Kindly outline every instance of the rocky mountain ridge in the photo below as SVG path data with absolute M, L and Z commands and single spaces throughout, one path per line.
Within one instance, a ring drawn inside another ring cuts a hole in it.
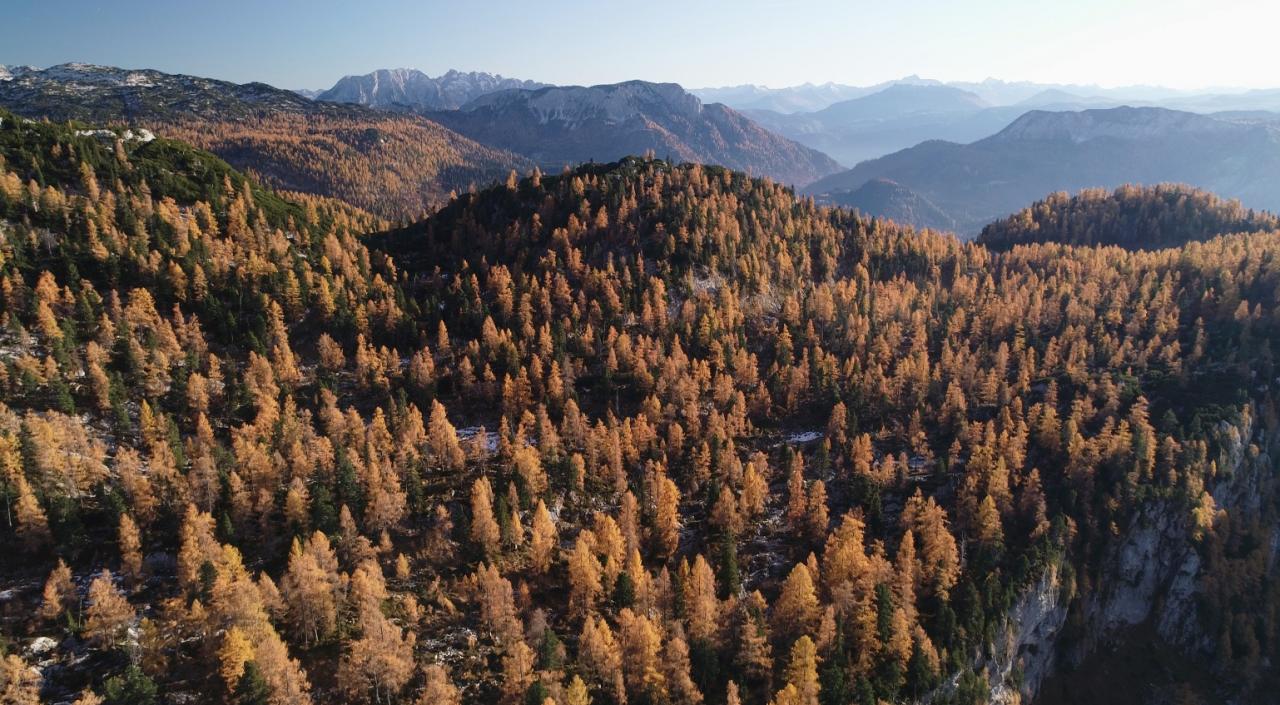
M 465 72 L 451 70 L 435 78 L 417 69 L 399 68 L 395 69 L 381 69 L 367 74 L 345 76 L 329 89 L 318 94 L 316 98 L 322 101 L 359 104 L 382 109 L 433 110 L 454 110 L 481 96 L 496 91 L 512 89 L 536 89 L 548 85 L 534 81 L 514 79 L 482 72 Z
M 721 165 L 792 184 L 804 184 L 839 170 L 839 165 L 828 156 L 770 132 L 742 114 L 719 104 L 706 104 L 676 84 L 632 81 L 609 85 L 548 87 L 536 90 L 505 90 L 481 96 L 456 111 L 432 111 L 426 116 L 474 140 L 526 156 L 546 169 L 558 170 L 565 165 L 592 161 L 605 162 L 648 152 L 677 160 Z

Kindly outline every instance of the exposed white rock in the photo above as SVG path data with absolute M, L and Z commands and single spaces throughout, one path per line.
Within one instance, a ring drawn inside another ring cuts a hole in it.
M 431 77 L 419 70 L 401 68 L 380 70 L 364 75 L 353 75 L 342 78 L 331 88 L 316 95 L 316 99 L 333 102 L 354 103 L 381 108 L 402 107 L 426 110 L 453 110 L 480 96 L 500 90 L 519 89 L 531 90 L 544 87 L 545 84 L 480 72 L 463 72 L 452 70 L 438 77 Z
M 1011 685 L 1014 669 L 1020 669 L 1022 691 L 1035 692 L 1052 669 L 1056 653 L 1056 639 L 1067 617 L 1067 605 L 1063 600 L 1063 590 L 1058 569 L 1054 564 L 1038 582 L 1020 598 L 1008 615 L 1006 638 L 996 646 L 996 653 L 990 665 L 990 674 L 992 683 L 991 702 L 997 705 L 1017 705 L 1021 702 L 1019 689 Z
M 993 656 L 987 663 L 992 703 L 1011 705 L 1031 701 L 1060 658 L 1077 664 L 1100 644 L 1131 627 L 1152 620 L 1162 638 L 1193 653 L 1209 653 L 1213 640 L 1201 630 L 1197 593 L 1201 561 L 1193 542 L 1186 506 L 1172 501 L 1156 501 L 1144 507 L 1124 535 L 1103 560 L 1102 577 L 1083 605 L 1084 637 L 1064 654 L 1058 640 L 1068 609 L 1057 569 L 1053 567 L 1019 599 L 1007 616 L 1005 638 L 995 646 Z M 1239 429 L 1224 422 L 1217 431 L 1221 448 L 1218 479 L 1211 491 L 1217 506 L 1237 510 L 1256 509 L 1262 495 L 1259 487 L 1263 474 L 1271 472 L 1272 460 L 1248 443 L 1255 430 L 1251 424 Z M 1280 560 L 1280 529 L 1272 529 L 1272 564 Z M 1012 683 L 1015 669 L 1022 674 L 1017 686 Z
M 807 444 L 818 440 L 824 436 L 822 432 L 814 430 L 793 433 L 787 436 L 786 442 L 790 444 Z
M 58 643 L 53 639 L 47 636 L 41 636 L 34 639 L 26 648 L 26 652 L 29 656 L 36 657 L 41 657 L 55 649 Z

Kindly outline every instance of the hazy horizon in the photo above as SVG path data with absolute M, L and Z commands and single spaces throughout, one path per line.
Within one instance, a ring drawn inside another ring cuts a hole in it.
M 562 85 L 594 85 L 637 79 L 701 88 L 753 85 L 781 88 L 809 83 L 866 86 L 916 75 L 944 82 L 1002 81 L 1095 86 L 1104 89 L 1141 86 L 1187 91 L 1276 88 L 1267 34 L 1280 18 L 1280 7 L 1257 0 L 1225 0 L 1208 9 L 1203 2 L 1142 0 L 1121 3 L 1087 0 L 1070 5 L 984 0 L 961 9 L 939 0 L 916 0 L 887 7 L 871 3 L 830 0 L 800 8 L 772 0 L 686 4 L 660 0 L 645 7 L 621 5 L 589 15 L 575 5 L 554 1 L 532 14 L 526 5 L 502 0 L 480 9 L 400 1 L 369 9 L 327 1 L 310 3 L 289 0 L 264 7 L 242 0 L 192 7 L 147 0 L 122 5 L 84 0 L 16 1 L 7 9 L 8 20 L 0 30 L 0 64 L 44 67 L 73 61 L 204 76 L 242 83 L 255 80 L 290 89 L 326 89 L 341 77 L 392 68 L 415 68 L 435 77 L 449 70 L 480 71 Z
M 288 90 L 326 90 L 342 78 L 364 76 L 381 70 L 416 70 L 436 79 L 451 71 L 486 73 L 507 78 L 536 81 L 558 86 L 580 86 L 607 85 L 633 80 L 678 84 L 688 91 L 725 90 L 748 87 L 772 91 L 814 87 L 835 86 L 853 88 L 864 88 L 914 80 L 951 85 L 978 85 L 989 82 L 1003 83 L 1007 85 L 1030 84 L 1040 86 L 1056 86 L 1090 88 L 1106 91 L 1118 91 L 1128 89 L 1155 89 L 1188 94 L 1215 92 L 1242 92 L 1280 88 L 1280 82 L 1272 86 L 1255 87 L 1224 84 L 1199 86 L 1186 88 L 1154 83 L 1135 83 L 1110 85 L 1096 82 L 1082 83 L 1043 81 L 987 76 L 980 79 L 966 78 L 945 79 L 914 73 L 855 83 L 850 82 L 799 80 L 786 84 L 740 83 L 709 85 L 695 85 L 673 81 L 661 81 L 638 75 L 602 83 L 598 82 L 557 83 L 545 81 L 535 76 L 514 75 L 462 66 L 453 66 L 437 71 L 430 71 L 414 66 L 381 66 L 357 73 L 343 74 L 322 85 L 296 85 L 276 83 L 258 78 L 238 80 L 221 76 L 180 69 L 164 69 L 148 65 L 125 65 L 71 58 L 67 60 L 42 65 L 19 61 L 0 61 L 0 65 L 8 68 L 29 67 L 44 70 L 60 65 L 75 64 L 107 66 L 127 70 L 155 70 L 174 75 L 188 75 L 243 84 L 257 82 Z

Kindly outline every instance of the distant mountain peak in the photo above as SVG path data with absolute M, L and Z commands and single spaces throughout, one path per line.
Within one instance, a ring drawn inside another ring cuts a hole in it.
M 1112 188 L 1125 184 L 1186 183 L 1240 200 L 1248 208 L 1280 209 L 1280 126 L 1263 121 L 1240 122 L 1162 108 L 1122 107 L 1068 112 L 1029 111 L 995 135 L 966 144 L 933 140 L 862 163 L 850 170 L 808 185 L 806 191 L 831 202 L 877 178 L 891 179 L 923 197 L 956 220 L 960 233 L 973 235 L 985 225 L 1048 193 L 1097 187 Z
M 431 112 L 426 116 L 479 142 L 521 153 L 549 169 L 586 161 L 608 162 L 649 151 L 672 159 L 722 165 L 791 183 L 805 183 L 838 170 L 839 165 L 825 155 L 770 132 L 745 116 L 719 103 L 706 103 L 676 84 L 635 80 L 612 84 L 503 90 L 480 96 L 458 110 Z
M 703 110 L 702 101 L 675 83 L 655 83 L 638 80 L 584 87 L 579 86 L 547 87 L 531 91 L 515 89 L 486 94 L 461 107 L 461 111 L 491 110 L 519 105 L 532 112 L 540 124 L 559 123 L 574 125 L 593 119 L 602 119 L 607 124 L 615 124 L 640 117 L 653 110 L 692 117 Z
M 45 115 L 54 119 L 78 119 L 92 121 L 104 116 L 108 119 L 144 119 L 153 121 L 176 117 L 200 116 L 205 118 L 228 119 L 248 116 L 264 111 L 299 114 L 326 110 L 330 112 L 350 112 L 338 106 L 318 106 L 295 92 L 275 88 L 262 83 L 235 84 L 231 82 L 182 74 L 171 74 L 151 69 L 130 69 L 79 62 L 71 62 L 40 69 L 25 67 L 19 71 L 10 70 L 11 78 L 0 82 L 0 101 L 17 112 Z
M 451 69 L 437 77 L 432 77 L 416 68 L 379 69 L 369 74 L 344 76 L 330 89 L 319 94 L 317 99 L 322 101 L 359 104 L 377 108 L 397 108 L 419 111 L 454 110 L 481 96 L 498 91 L 514 89 L 534 89 L 544 87 L 543 83 L 507 78 L 500 75 L 481 72 L 467 72 Z
M 1220 133 L 1234 129 L 1231 124 L 1204 115 L 1162 108 L 1121 106 L 1114 108 L 1062 112 L 1039 110 L 1029 111 L 1015 120 L 1007 127 L 989 139 L 999 141 L 1041 141 L 1064 140 L 1078 143 L 1103 138 L 1142 140 L 1197 133 Z
M 956 225 L 954 220 L 926 198 L 891 179 L 878 177 L 869 180 L 856 189 L 832 194 L 829 200 L 834 204 L 859 210 L 863 215 L 888 219 L 898 223 L 937 230 L 954 230 Z

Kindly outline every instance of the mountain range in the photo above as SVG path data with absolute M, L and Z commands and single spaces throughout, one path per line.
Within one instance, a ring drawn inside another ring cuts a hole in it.
M 706 101 L 677 85 L 637 81 L 595 86 L 549 86 L 482 73 L 451 71 L 435 79 L 414 70 L 389 70 L 345 78 L 315 98 L 260 83 L 239 84 L 187 75 L 73 63 L 42 69 L 24 66 L 0 67 L 0 105 L 30 117 L 143 126 L 196 144 L 279 189 L 336 197 L 385 218 L 406 219 L 434 209 L 455 192 L 501 180 L 512 170 L 558 170 L 566 165 L 650 153 L 680 161 L 717 164 L 801 186 L 821 201 L 925 227 L 975 235 L 984 225 L 1052 192 L 1137 183 L 1183 182 L 1241 200 L 1247 208 L 1280 209 L 1280 113 L 1280 91 L 1187 94 L 1161 89 L 1130 89 L 1129 94 L 1206 108 L 1225 105 L 1232 110 L 1207 114 L 1153 107 L 1115 107 L 1116 88 L 1085 95 L 1086 87 L 991 81 L 950 85 L 915 77 L 863 89 L 831 84 L 776 91 L 747 87 L 699 93 L 736 101 L 750 91 L 760 98 L 790 100 L 793 107 L 844 97 L 809 113 L 747 108 L 746 112 Z M 857 166 L 842 171 L 838 161 Z
M 42 69 L 9 70 L 7 80 L 0 80 L 0 105 L 28 117 L 90 122 L 138 124 L 184 140 L 217 154 L 235 167 L 252 172 L 276 188 L 335 197 L 384 217 L 396 219 L 418 216 L 448 199 L 450 192 L 484 185 L 504 177 L 512 169 L 529 169 L 533 165 L 522 157 L 475 142 L 419 116 L 393 114 L 358 106 L 317 101 L 262 83 L 239 84 L 194 76 L 73 63 Z
M 911 75 L 866 86 L 855 86 L 829 82 L 818 85 L 807 83 L 790 87 L 774 88 L 749 84 L 723 87 L 694 88 L 690 91 L 706 100 L 713 100 L 741 110 L 762 109 L 784 113 L 817 111 L 838 102 L 872 94 L 896 85 L 937 86 L 949 87 L 975 94 L 988 104 L 995 106 L 1008 106 L 1022 103 L 1047 90 L 1073 96 L 1108 100 L 1117 103 L 1158 104 L 1205 99 L 1224 99 L 1228 96 L 1247 96 L 1258 91 L 1224 88 L 1181 90 L 1158 86 L 1137 85 L 1116 87 L 1092 85 L 1007 81 L 991 78 L 980 81 L 943 81 Z
M 993 136 L 967 144 L 934 140 L 873 160 L 810 185 L 805 191 L 831 203 L 842 203 L 869 181 L 886 178 L 918 194 L 952 217 L 962 235 L 973 235 L 985 224 L 1049 193 L 1095 187 L 1111 188 L 1127 183 L 1182 182 L 1241 200 L 1247 207 L 1273 210 L 1280 209 L 1280 128 L 1273 122 L 1235 119 L 1156 108 L 1118 108 L 1063 112 L 1030 111 Z
M 875 93 L 835 103 L 819 111 L 787 114 L 762 110 L 747 110 L 746 114 L 764 126 L 800 143 L 823 152 L 848 166 L 911 146 L 928 139 L 943 139 L 966 142 L 988 136 L 1006 125 L 1026 108 L 1011 107 L 992 107 L 976 94 L 953 87 L 937 85 L 896 84 Z
M 608 161 L 649 151 L 681 160 L 724 165 L 788 183 L 805 184 L 840 170 L 840 165 L 827 156 L 768 131 L 736 111 L 717 104 L 706 105 L 676 85 L 634 81 L 606 86 L 528 88 L 532 83 L 476 73 L 451 72 L 435 80 L 413 71 L 389 71 L 345 79 L 315 99 L 260 83 L 239 84 L 200 77 L 73 63 L 41 70 L 28 67 L 8 69 L 0 77 L 0 105 L 32 117 L 93 122 L 135 122 L 165 129 L 258 175 L 277 188 L 333 195 L 389 218 L 416 216 L 445 200 L 450 192 L 501 180 L 511 169 L 552 168 L 587 161 Z M 452 106 L 466 99 L 460 109 L 429 110 L 430 105 Z M 334 159 L 349 166 L 332 170 Z
M 34 114 L 56 120 L 77 120 L 87 122 L 101 122 L 111 120 L 166 120 L 178 117 L 218 120 L 249 118 L 266 113 L 356 115 L 349 107 L 316 103 L 296 93 L 256 82 L 241 84 L 189 75 L 171 74 L 149 69 L 135 70 L 82 63 L 67 63 L 43 69 L 28 67 L 11 67 L 0 74 L 0 103 L 21 114 Z
M 463 72 L 452 70 L 438 77 L 431 77 L 418 69 L 381 69 L 364 75 L 349 75 L 339 80 L 333 87 L 314 96 L 317 100 L 344 103 L 353 103 L 381 109 L 403 109 L 421 111 L 457 109 L 474 99 L 491 92 L 510 89 L 536 89 L 548 85 L 532 81 L 513 79 L 482 72 Z
M 752 86 L 694 91 L 697 95 L 712 96 L 741 111 L 767 128 L 826 154 L 849 167 L 933 139 L 967 143 L 992 135 L 1029 110 L 1075 111 L 1093 108 L 1132 107 L 1160 107 L 1208 114 L 1228 111 L 1266 113 L 1280 110 L 1280 90 L 1190 92 L 1143 86 L 1122 88 L 995 81 L 946 83 L 913 76 L 869 87 L 803 85 L 785 89 L 765 89 Z
M 536 90 L 503 90 L 480 96 L 455 111 L 425 112 L 428 117 L 476 141 L 526 156 L 542 166 L 558 170 L 565 165 L 590 161 L 609 161 L 650 151 L 677 160 L 718 164 L 791 183 L 804 184 L 840 170 L 838 164 L 828 156 L 766 130 L 741 113 L 720 104 L 706 104 L 676 84 L 632 81 L 612 85 L 547 87 Z

